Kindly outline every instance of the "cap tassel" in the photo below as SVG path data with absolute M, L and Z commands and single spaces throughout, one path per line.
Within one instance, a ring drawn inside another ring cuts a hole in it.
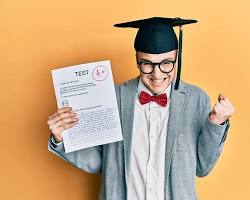
M 176 81 L 175 86 L 175 90 L 178 90 L 179 86 L 181 71 L 182 51 L 182 39 L 183 37 L 182 26 L 180 26 L 179 39 L 179 45 L 178 50 L 179 48 L 178 53 L 178 68 Z

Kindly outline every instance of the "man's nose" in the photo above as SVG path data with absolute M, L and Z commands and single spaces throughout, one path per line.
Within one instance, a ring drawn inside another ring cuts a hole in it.
M 159 64 L 158 64 L 154 66 L 154 71 L 153 69 L 152 75 L 156 76 L 155 77 L 162 74 L 162 73 L 159 67 Z

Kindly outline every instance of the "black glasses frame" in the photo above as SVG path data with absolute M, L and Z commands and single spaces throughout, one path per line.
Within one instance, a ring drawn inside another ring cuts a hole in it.
M 156 65 L 158 65 L 161 72 L 166 73 L 170 73 L 172 70 L 173 72 L 173 70 L 175 66 L 176 60 L 174 61 L 168 60 L 164 60 L 158 63 L 153 62 L 149 61 L 137 61 L 138 66 L 139 64 L 140 70 L 140 71 L 144 73 L 145 74 L 151 74 L 154 70 Z M 171 70 L 167 72 L 162 70 L 161 67 L 162 63 L 165 63 L 163 62 L 168 62 L 172 63 L 173 66 Z M 142 70 L 141 65 L 144 64 L 147 63 L 151 65 L 153 67 L 151 72 L 147 72 L 147 73 Z

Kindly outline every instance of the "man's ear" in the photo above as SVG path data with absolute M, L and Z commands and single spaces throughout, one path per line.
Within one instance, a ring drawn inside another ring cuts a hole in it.
M 176 49 L 176 58 L 175 58 L 177 62 L 178 58 L 178 55 L 179 51 L 180 50 Z
M 137 51 L 135 51 L 136 63 L 138 69 L 140 70 L 140 69 L 137 63 L 138 61 L 138 55 Z

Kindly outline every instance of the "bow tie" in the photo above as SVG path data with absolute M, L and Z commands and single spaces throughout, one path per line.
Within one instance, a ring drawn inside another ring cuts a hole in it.
M 139 96 L 139 100 L 142 105 L 150 102 L 153 101 L 160 105 L 161 106 L 165 107 L 167 104 L 167 97 L 166 93 L 160 94 L 161 95 L 152 96 L 146 92 L 144 91 L 142 91 Z

